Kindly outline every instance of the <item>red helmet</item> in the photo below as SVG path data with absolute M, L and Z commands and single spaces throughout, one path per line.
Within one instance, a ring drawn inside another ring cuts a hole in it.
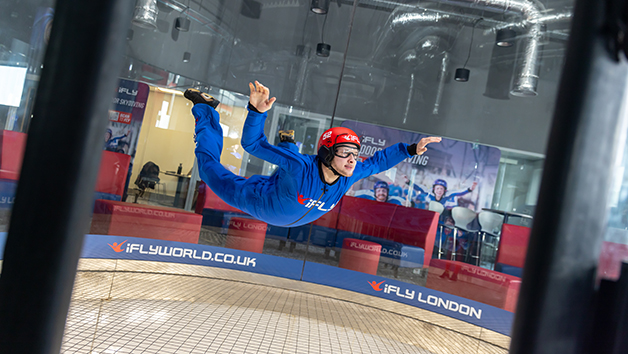
M 360 139 L 354 131 L 348 128 L 342 127 L 334 127 L 324 132 L 319 139 L 318 144 L 318 155 L 322 162 L 328 167 L 334 155 L 333 153 L 335 145 L 344 144 L 353 144 L 359 149 L 361 146 Z
M 321 146 L 325 146 L 330 149 L 337 144 L 353 144 L 360 148 L 360 140 L 356 133 L 350 129 L 343 127 L 334 127 L 324 132 L 319 139 L 318 146 L 319 151 Z

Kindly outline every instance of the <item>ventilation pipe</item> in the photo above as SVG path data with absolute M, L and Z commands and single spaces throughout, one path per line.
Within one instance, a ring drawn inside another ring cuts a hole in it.
M 158 13 L 157 4 L 157 0 L 137 0 L 133 17 L 132 22 L 133 24 L 142 28 L 151 29 L 157 29 L 157 17 Z
M 438 115 L 444 89 L 445 82 L 447 77 L 447 73 L 449 69 L 449 54 L 445 51 L 441 60 L 441 69 L 439 77 L 439 83 L 436 97 L 435 102 L 432 113 L 435 115 Z
M 521 36 L 522 59 L 520 64 L 516 69 L 514 85 L 511 94 L 518 96 L 535 96 L 538 83 L 540 68 L 540 53 L 543 43 L 544 19 L 551 21 L 559 21 L 565 18 L 565 13 L 555 17 L 542 16 L 544 9 L 543 5 L 535 1 L 523 0 L 432 0 L 432 2 L 487 11 L 502 14 L 514 14 L 521 17 L 524 24 Z M 477 17 L 460 14 L 437 12 L 425 9 L 415 12 L 409 12 L 402 10 L 392 12 L 386 25 L 388 29 L 380 39 L 374 53 L 374 61 L 385 57 L 385 46 L 394 39 L 394 34 L 407 28 L 418 25 L 435 25 L 441 23 L 455 23 L 463 25 L 471 25 Z M 495 24 L 497 22 L 484 18 L 483 25 Z
M 415 31 L 420 27 L 426 28 L 428 32 L 434 32 L 439 30 L 444 31 L 443 27 L 437 27 L 437 25 L 458 25 L 456 26 L 472 25 L 477 18 L 477 16 L 464 15 L 423 9 L 413 12 L 409 12 L 401 8 L 397 8 L 392 12 L 384 26 L 385 30 L 378 41 L 371 61 L 378 62 L 384 61 L 389 57 L 397 55 L 399 53 L 390 53 L 390 44 L 394 42 L 396 38 L 404 38 L 403 31 Z M 476 27 L 492 28 L 490 26 L 496 26 L 502 24 L 501 22 L 486 20 Z M 417 38 L 418 41 L 423 38 Z M 448 47 L 443 49 L 449 50 Z
M 522 58 L 520 66 L 516 69 L 514 85 L 511 94 L 517 96 L 536 96 L 540 69 L 540 53 L 542 45 L 543 31 L 544 27 L 542 22 L 536 21 L 541 18 L 544 10 L 543 5 L 535 1 L 523 0 L 436 0 L 436 2 L 457 6 L 473 8 L 480 8 L 489 11 L 505 13 L 513 13 L 517 14 L 523 18 L 523 22 L 527 24 L 522 37 Z

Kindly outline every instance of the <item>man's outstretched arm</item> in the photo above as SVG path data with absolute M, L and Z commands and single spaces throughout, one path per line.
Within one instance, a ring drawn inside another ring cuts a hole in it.
M 302 165 L 303 158 L 301 154 L 287 149 L 278 147 L 270 144 L 264 134 L 264 126 L 267 115 L 266 113 L 272 106 L 276 99 L 275 97 L 270 98 L 269 89 L 257 81 L 254 83 L 249 83 L 250 90 L 249 113 L 246 119 L 241 140 L 242 147 L 252 155 L 269 162 L 277 165 L 281 168 L 286 168 L 293 170 L 300 168 Z
M 360 175 L 363 178 L 389 169 L 401 162 L 406 158 L 416 155 L 421 155 L 427 151 L 427 145 L 431 143 L 435 143 L 439 142 L 443 139 L 439 137 L 427 137 L 422 139 L 417 143 L 410 145 L 403 143 L 399 143 L 377 152 L 371 157 L 367 159 L 362 163 L 362 167 Z

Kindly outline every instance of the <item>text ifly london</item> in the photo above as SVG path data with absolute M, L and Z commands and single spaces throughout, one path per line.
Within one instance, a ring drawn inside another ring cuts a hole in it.
M 156 255 L 168 257 L 185 258 L 210 261 L 221 263 L 235 264 L 245 266 L 256 267 L 256 258 L 252 258 L 244 256 L 237 256 L 230 254 L 221 253 L 217 252 L 212 255 L 212 252 L 178 247 L 173 247 L 152 245 L 148 245 L 148 250 L 146 250 L 144 244 L 128 244 L 126 248 L 126 253 L 132 253 L 136 251 L 141 254 L 152 255 Z
M 471 306 L 456 302 L 452 300 L 447 300 L 437 296 L 431 295 L 425 296 L 422 292 L 418 292 L 417 301 L 429 305 L 437 307 L 441 307 L 447 310 L 459 313 L 464 315 L 481 319 L 482 313 L 482 309 L 477 309 Z M 406 289 L 403 292 L 400 287 L 393 285 L 385 284 L 384 287 L 383 292 L 387 294 L 394 294 L 397 296 L 411 300 L 413 300 L 417 294 L 415 290 Z

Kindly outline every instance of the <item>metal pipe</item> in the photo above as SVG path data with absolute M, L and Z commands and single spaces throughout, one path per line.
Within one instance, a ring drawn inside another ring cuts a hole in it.
M 157 0 L 137 0 L 134 12 L 132 23 L 137 26 L 148 29 L 157 29 L 157 14 L 158 16 Z
M 542 15 L 528 21 L 521 21 L 514 23 L 502 24 L 488 29 L 484 31 L 484 35 L 487 35 L 491 33 L 495 33 L 502 29 L 508 28 L 516 30 L 523 31 L 528 23 L 536 23 L 545 25 L 549 24 L 560 23 L 564 22 L 567 23 L 573 18 L 573 14 L 570 12 L 561 12 L 561 13 Z
M 57 0 L 50 41 L 47 47 L 35 102 L 5 248 L 0 283 L 0 353 L 59 353 L 84 235 L 89 228 L 89 217 L 93 209 L 94 189 L 102 152 L 102 136 L 108 120 L 108 114 L 124 58 L 125 38 L 132 17 L 133 3 L 126 0 L 105 1 Z M 67 114 L 69 106 L 73 114 Z
M 440 103 L 441 103 L 448 70 L 449 70 L 449 55 L 447 52 L 443 52 L 443 57 L 441 61 L 441 71 L 440 75 L 438 88 L 434 106 L 432 114 L 436 115 L 440 114 L 439 113 Z
M 515 80 L 511 94 L 518 96 L 535 96 L 537 87 L 540 70 L 540 56 L 542 45 L 542 31 L 544 27 L 540 22 L 533 22 L 542 16 L 544 9 L 543 5 L 537 2 L 525 0 L 437 0 L 438 2 L 443 3 L 467 7 L 480 7 L 483 9 L 501 11 L 504 13 L 515 13 L 523 17 L 524 22 L 529 23 L 524 34 L 523 52 L 521 65 L 516 69 Z
M 433 2 L 468 8 L 480 9 L 505 14 L 514 14 L 521 16 L 526 26 L 524 27 L 521 64 L 516 68 L 515 80 L 511 94 L 519 96 L 535 96 L 536 92 L 540 70 L 540 55 L 543 43 L 544 22 L 552 20 L 562 20 L 567 17 L 563 15 L 553 18 L 543 14 L 544 8 L 542 4 L 536 1 L 520 0 L 431 0 Z M 382 53 L 386 52 L 385 47 L 394 35 L 394 33 L 413 25 L 424 24 L 433 24 L 441 22 L 457 23 L 464 25 L 471 25 L 476 18 L 466 15 L 446 13 L 440 13 L 425 9 L 413 12 L 401 8 L 392 12 L 386 25 L 389 30 L 382 35 L 374 53 L 374 62 L 382 57 Z
M 406 124 L 408 115 L 409 113 L 410 106 L 412 99 L 414 88 L 414 73 L 413 73 L 411 74 L 410 75 L 410 86 L 408 92 L 408 96 L 405 109 L 403 121 L 403 124 Z

